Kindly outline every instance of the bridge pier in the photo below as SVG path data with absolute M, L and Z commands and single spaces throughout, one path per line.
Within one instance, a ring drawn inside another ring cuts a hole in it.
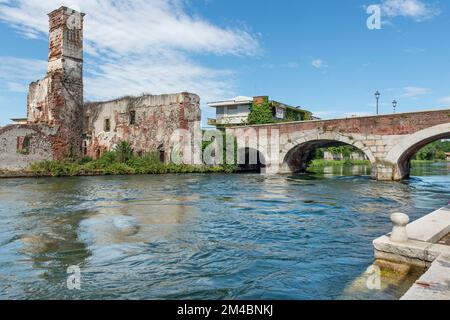
M 284 174 L 288 174 L 292 173 L 292 171 L 287 164 L 270 163 L 266 163 L 265 167 L 261 168 L 263 169 L 261 173 L 268 175 Z
M 372 167 L 372 179 L 380 181 L 400 181 L 409 177 L 410 171 L 409 163 L 402 168 L 400 168 L 398 164 L 384 163 L 375 163 Z

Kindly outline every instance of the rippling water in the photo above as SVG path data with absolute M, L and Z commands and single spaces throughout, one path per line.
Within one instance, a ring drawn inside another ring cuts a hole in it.
M 449 202 L 450 179 L 447 175 L 450 171 L 446 163 L 426 168 L 426 175 L 401 183 L 376 182 L 366 176 L 354 177 L 333 174 L 290 177 L 285 176 L 265 177 L 258 175 L 181 175 L 24 179 L 0 180 L 0 298 L 49 299 L 105 299 L 324 299 L 355 298 L 346 289 L 373 261 L 372 240 L 390 230 L 389 214 L 395 211 L 408 212 L 414 220 Z M 81 291 L 71 291 L 66 288 L 67 268 L 71 265 L 79 265 L 82 272 Z

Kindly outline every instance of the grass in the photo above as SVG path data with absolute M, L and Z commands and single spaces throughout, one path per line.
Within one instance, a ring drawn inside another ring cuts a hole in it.
M 411 160 L 411 163 L 414 164 L 430 163 L 445 162 L 450 162 L 450 161 L 442 159 L 443 160 L 437 159 L 435 160 Z
M 370 165 L 370 162 L 367 160 L 333 160 L 315 159 L 310 163 L 308 167 L 311 168 L 321 168 L 331 166 L 340 166 L 345 165 L 343 166 L 362 165 Z
M 156 174 L 179 173 L 231 173 L 235 172 L 237 168 L 232 165 L 210 166 L 204 165 L 166 164 L 161 162 L 158 155 L 149 153 L 142 157 L 133 156 L 129 159 L 125 161 L 120 161 L 121 156 L 116 152 L 106 152 L 100 159 L 94 160 L 86 158 L 79 161 L 45 161 L 33 164 L 31 170 L 34 176 L 51 176 L 55 177 L 70 176 L 99 175 L 119 175 L 142 174 Z

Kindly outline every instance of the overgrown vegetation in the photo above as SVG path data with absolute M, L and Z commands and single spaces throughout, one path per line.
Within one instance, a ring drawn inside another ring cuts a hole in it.
M 158 152 L 147 153 L 142 156 L 138 156 L 134 154 L 130 144 L 127 142 L 120 142 L 114 150 L 115 151 L 106 152 L 98 159 L 84 158 L 78 161 L 73 161 L 69 160 L 63 161 L 46 161 L 34 164 L 30 167 L 35 176 L 53 176 L 57 177 L 64 176 L 97 175 L 117 175 L 140 174 L 156 174 L 179 173 L 232 173 L 236 171 L 236 166 L 232 165 L 220 165 L 214 166 L 202 165 L 168 164 L 162 163 Z
M 285 121 L 304 121 L 311 120 L 312 115 L 311 114 L 310 112 L 303 110 L 299 109 L 295 109 L 287 108 L 285 112 L 287 113 L 285 114 L 286 118 Z
M 274 121 L 273 114 L 270 102 L 269 103 L 268 98 L 266 98 L 263 103 L 258 104 L 253 102 L 250 108 L 250 112 L 247 120 L 249 125 L 266 124 L 273 123 Z
M 263 102 L 258 104 L 253 102 L 250 108 L 250 112 L 248 117 L 247 124 L 251 125 L 268 124 L 272 123 L 281 122 L 300 121 L 311 120 L 311 113 L 307 111 L 299 109 L 291 108 L 285 108 L 285 119 L 277 119 L 274 117 L 276 108 L 279 106 L 279 103 L 272 101 L 272 102 L 266 97 Z

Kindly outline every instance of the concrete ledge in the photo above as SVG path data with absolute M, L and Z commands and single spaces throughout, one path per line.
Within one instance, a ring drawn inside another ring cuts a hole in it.
M 446 235 L 450 233 L 450 208 L 441 208 L 426 216 L 409 224 L 407 227 L 407 232 L 410 239 L 415 240 L 433 243 L 436 243 Z
M 383 236 L 373 241 L 373 243 L 375 250 L 375 259 L 381 259 L 399 263 L 405 263 L 421 267 L 426 267 L 430 266 L 432 261 L 438 257 L 429 251 L 433 244 L 412 240 L 405 243 L 397 243 L 391 242 L 389 236 Z
M 418 280 L 415 283 L 412 287 L 400 300 L 450 300 L 450 255 L 442 255 L 434 261 L 428 271 Z

